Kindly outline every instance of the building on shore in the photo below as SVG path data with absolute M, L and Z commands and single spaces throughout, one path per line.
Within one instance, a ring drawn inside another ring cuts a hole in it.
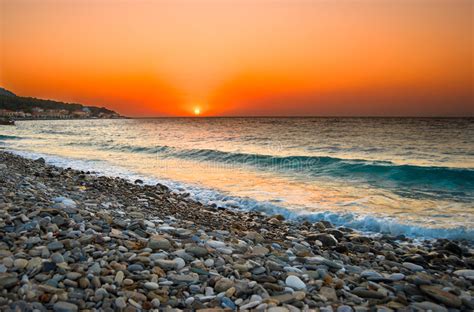
M 20 118 L 32 117 L 30 113 L 26 113 L 22 111 L 13 111 L 4 109 L 0 109 L 0 117 Z
M 27 112 L 21 110 L 15 111 L 4 109 L 0 109 L 0 117 L 6 118 L 19 119 L 78 119 L 97 118 L 104 119 L 117 118 L 121 118 L 121 116 L 114 112 L 100 112 L 97 114 L 93 114 L 90 109 L 86 107 L 78 110 L 70 111 L 66 109 L 43 109 L 38 107 L 34 107 Z
M 82 110 L 76 110 L 72 112 L 72 115 L 77 118 L 86 118 L 91 116 L 89 112 Z

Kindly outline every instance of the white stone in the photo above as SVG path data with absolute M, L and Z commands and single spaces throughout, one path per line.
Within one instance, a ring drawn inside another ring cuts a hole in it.
M 211 267 L 214 266 L 214 260 L 210 258 L 208 259 L 206 259 L 204 263 L 207 267 Z
M 151 302 L 154 308 L 159 308 L 161 303 L 159 299 L 156 298 L 151 301 Z
M 157 283 L 153 282 L 146 282 L 144 285 L 145 288 L 149 290 L 155 290 L 159 288 L 159 285 Z
M 225 254 L 229 255 L 233 253 L 233 249 L 229 247 L 221 247 L 223 248 L 218 248 L 217 251 L 223 254 Z
M 206 287 L 205 290 L 205 295 L 208 296 L 214 295 L 214 289 L 211 287 Z
M 296 290 L 302 290 L 306 289 L 306 285 L 299 277 L 292 275 L 291 275 L 287 277 L 285 281 L 286 285 Z
M 179 270 L 185 267 L 186 265 L 185 261 L 181 258 L 178 257 L 174 259 L 175 265 L 176 263 L 176 269 Z
M 75 208 L 76 206 L 76 204 L 74 200 L 64 197 L 57 197 L 52 200 L 56 203 L 60 203 L 67 207 L 71 208 Z
M 261 302 L 263 300 L 261 296 L 257 295 L 254 294 L 254 296 L 253 294 L 249 300 L 250 302 L 254 302 L 256 301 Z
M 210 247 L 214 249 L 221 248 L 223 248 L 227 245 L 224 242 L 220 241 L 212 240 L 210 240 L 205 243 Z
M 167 232 L 172 232 L 176 230 L 176 228 L 175 227 L 163 225 L 163 226 L 158 227 L 159 232 L 160 231 Z

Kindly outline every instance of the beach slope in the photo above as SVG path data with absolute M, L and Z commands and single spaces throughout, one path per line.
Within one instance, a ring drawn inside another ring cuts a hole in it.
M 402 237 L 383 236 L 371 237 L 347 228 L 336 228 L 327 222 L 295 224 L 286 221 L 280 216 L 268 216 L 255 212 L 243 212 L 204 206 L 161 185 L 144 185 L 139 181 L 130 182 L 120 178 L 98 176 L 93 173 L 49 166 L 42 158 L 34 161 L 0 151 L 0 306 L 1 311 L 34 310 L 74 311 L 99 309 L 129 311 L 174 309 L 191 310 L 207 309 L 289 311 L 307 310 L 348 312 L 353 311 L 469 311 L 474 309 L 474 260 L 472 248 L 468 242 L 443 240 L 418 242 Z

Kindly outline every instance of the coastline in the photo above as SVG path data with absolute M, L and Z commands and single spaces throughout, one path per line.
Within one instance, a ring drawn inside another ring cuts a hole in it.
M 95 117 L 85 117 L 65 118 L 57 118 L 53 117 L 49 118 L 14 118 L 14 121 L 43 121 L 60 120 L 60 121 L 64 120 L 68 121 L 75 120 L 109 120 L 128 119 L 132 119 L 134 118 L 123 116 L 118 117 L 103 118 Z
M 87 309 L 122 309 L 128 311 L 173 308 L 187 310 L 214 308 L 283 311 L 312 309 L 316 311 L 370 311 L 378 308 L 403 311 L 446 311 L 450 309 L 465 311 L 474 309 L 473 287 L 474 277 L 474 259 L 470 243 L 443 239 L 415 243 L 412 239 L 382 235 L 378 237 L 367 236 L 347 228 L 336 228 L 327 222 L 290 223 L 279 216 L 266 216 L 261 213 L 218 209 L 200 204 L 183 195 L 171 193 L 164 185 L 141 185 L 139 181 L 132 183 L 120 178 L 94 176 L 90 173 L 56 167 L 0 151 L 0 232 L 3 238 L 0 247 L 0 307 L 4 310 L 27 306 L 41 310 L 72 311 Z

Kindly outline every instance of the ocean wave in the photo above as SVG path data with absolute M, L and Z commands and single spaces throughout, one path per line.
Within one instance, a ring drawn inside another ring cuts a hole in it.
M 87 171 L 92 170 L 98 174 L 123 177 L 131 181 L 139 178 L 147 184 L 153 184 L 160 183 L 165 185 L 176 192 L 187 193 L 194 199 L 204 204 L 230 209 L 237 209 L 247 211 L 258 211 L 268 215 L 281 214 L 288 220 L 296 222 L 308 221 L 312 222 L 323 221 L 328 221 L 337 226 L 343 226 L 355 229 L 370 234 L 380 233 L 394 235 L 404 235 L 408 237 L 424 239 L 434 239 L 438 238 L 474 240 L 474 229 L 461 226 L 449 228 L 442 228 L 428 227 L 404 223 L 394 218 L 368 215 L 361 215 L 354 213 L 340 213 L 329 211 L 312 212 L 302 209 L 288 209 L 271 202 L 258 201 L 251 198 L 231 196 L 218 191 L 174 181 L 141 176 L 122 168 L 109 165 L 106 161 L 72 159 L 38 153 L 10 150 L 14 153 L 27 158 L 34 159 L 41 157 L 45 158 L 48 163 L 62 167 L 71 167 L 75 169 Z
M 133 153 L 139 153 L 156 154 L 165 158 L 176 158 L 196 161 L 215 162 L 234 168 L 240 166 L 249 166 L 260 170 L 273 171 L 289 171 L 310 178 L 327 177 L 354 182 L 366 183 L 373 186 L 390 190 L 400 196 L 411 198 L 449 199 L 460 202 L 468 202 L 474 200 L 474 169 L 466 168 L 439 167 L 395 164 L 388 161 L 372 161 L 360 159 L 344 159 L 326 156 L 276 156 L 257 154 L 238 153 L 207 149 L 180 149 L 168 146 L 159 146 L 151 147 L 127 145 L 117 145 L 103 144 L 102 149 Z
M 59 129 L 54 129 L 47 128 L 39 130 L 39 133 L 46 134 L 60 135 L 71 136 L 77 136 L 78 133 L 76 131 Z M 87 133 L 82 133 L 82 135 L 87 135 Z
M 22 139 L 22 137 L 11 135 L 0 135 L 0 140 L 18 140 Z

